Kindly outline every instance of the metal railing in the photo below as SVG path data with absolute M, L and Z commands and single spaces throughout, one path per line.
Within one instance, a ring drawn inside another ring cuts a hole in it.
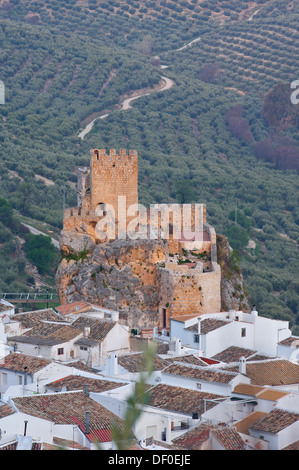
M 59 302 L 59 298 L 57 294 L 57 293 L 46 292 L 38 293 L 14 293 L 0 292 L 0 299 L 10 302 L 10 301 L 15 302 Z

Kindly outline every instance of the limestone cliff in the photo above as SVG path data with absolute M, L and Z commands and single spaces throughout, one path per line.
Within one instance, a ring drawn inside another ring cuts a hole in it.
M 158 308 L 158 274 L 157 263 L 165 260 L 168 256 L 168 250 L 167 245 L 161 241 L 152 240 L 115 240 L 117 241 L 95 245 L 89 253 L 82 251 L 71 257 L 67 255 L 61 260 L 56 276 L 56 283 L 61 302 L 66 303 L 82 299 L 106 308 L 120 310 L 120 320 L 128 324 L 131 328 L 152 327 L 157 322 Z
M 120 320 L 133 328 L 145 328 L 157 325 L 159 314 L 159 295 L 161 280 L 159 267 L 169 259 L 168 245 L 166 241 L 158 240 L 117 240 L 95 245 L 90 239 L 86 240 L 86 236 L 82 237 L 78 235 L 67 241 L 62 233 L 61 242 L 64 254 L 56 274 L 56 283 L 61 303 L 67 303 L 82 299 L 106 308 L 120 310 Z M 237 309 L 249 310 L 247 298 L 242 275 L 236 263 L 226 238 L 217 234 L 217 250 L 218 259 L 221 269 L 221 292 L 222 310 Z
M 226 237 L 217 234 L 217 259 L 221 269 L 221 311 L 236 310 L 250 311 L 250 308 L 248 298 L 248 294 L 244 282 L 242 273 L 235 255 Z

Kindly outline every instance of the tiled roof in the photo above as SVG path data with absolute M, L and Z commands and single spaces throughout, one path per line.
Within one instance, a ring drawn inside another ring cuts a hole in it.
M 227 324 L 227 322 L 219 319 L 208 318 L 203 320 L 200 323 L 200 333 L 202 334 L 206 334 Z M 186 328 L 187 330 L 194 331 L 198 332 L 198 323 Z
M 276 401 L 288 395 L 288 392 L 281 391 L 273 389 L 265 389 L 265 390 L 261 392 L 258 396 L 258 398 L 259 398 L 271 401 Z
M 13 398 L 12 401 L 20 412 L 53 422 L 55 424 L 66 424 L 77 425 L 91 442 L 109 442 L 111 439 L 111 426 L 114 422 L 119 428 L 123 428 L 123 421 L 111 412 L 82 392 L 69 392 L 65 393 L 59 393 L 18 397 Z M 85 434 L 85 413 L 89 410 L 89 433 Z
M 210 431 L 216 426 L 208 423 L 203 423 L 198 426 L 185 433 L 177 438 L 173 439 L 172 443 L 180 449 L 185 450 L 183 449 L 192 450 L 200 450 L 203 443 L 209 439 Z
M 117 388 L 126 384 L 122 383 L 116 382 L 111 381 L 86 377 L 75 375 L 70 375 L 63 378 L 46 384 L 46 386 L 61 391 L 65 387 L 66 391 L 84 390 L 85 383 L 88 387 L 88 392 L 93 392 L 98 393 Z
M 3 303 L 0 301 L 0 312 L 7 311 L 14 307 L 12 307 L 9 305 L 7 305 Z
M 251 384 L 258 385 L 266 385 L 275 386 L 295 384 L 299 383 L 299 364 L 295 364 L 287 360 L 270 360 L 266 361 L 255 362 L 251 363 L 247 362 L 246 367 L 246 371 L 245 375 L 251 379 Z M 230 370 L 237 371 L 239 366 L 234 367 L 230 367 L 226 366 L 226 370 Z
M 51 450 L 67 450 L 71 449 L 82 450 L 89 450 L 89 448 L 81 445 L 77 442 L 56 437 L 53 437 L 53 445 L 51 446 Z
M 116 324 L 118 322 L 106 321 L 100 319 L 96 319 L 85 316 L 81 316 L 75 320 L 72 324 L 73 328 L 80 329 L 83 333 L 84 327 L 90 327 L 90 332 L 88 336 L 89 339 L 98 341 L 102 341 L 112 329 Z
M 241 437 L 237 431 L 234 428 L 230 427 L 218 427 L 217 429 L 213 429 L 212 428 L 211 433 L 226 450 L 245 450 L 244 447 L 244 443 Z
M 234 389 L 233 391 L 236 393 L 246 395 L 252 396 L 256 396 L 264 390 L 264 387 L 260 386 L 256 386 L 251 384 L 239 383 Z
M 214 359 L 223 362 L 236 362 L 241 358 L 239 357 L 243 356 L 247 358 L 253 355 L 256 351 L 250 349 L 240 348 L 242 347 L 231 346 L 220 352 L 212 357 Z
M 149 391 L 150 398 L 148 404 L 148 405 L 159 408 L 171 411 L 192 415 L 193 412 L 197 412 L 200 416 L 206 410 L 210 409 L 217 405 L 217 402 L 205 401 L 203 400 L 214 400 L 223 398 L 222 396 L 214 394 L 191 390 L 183 388 L 163 384 L 159 384 Z
M 24 372 L 24 368 L 27 367 L 27 371 L 29 374 L 33 374 L 38 371 L 50 364 L 52 362 L 45 359 L 40 358 L 16 353 L 12 353 L 4 357 L 0 362 L 0 368 L 6 369 L 19 372 Z
M 74 328 L 73 326 L 47 323 L 42 323 L 21 335 L 17 336 L 9 337 L 8 340 L 12 342 L 13 341 L 27 343 L 32 344 L 49 345 L 49 346 L 62 343 L 67 342 L 73 339 L 82 334 L 82 330 Z
M 135 353 L 131 354 L 122 355 L 118 357 L 118 364 L 129 372 L 134 373 L 140 372 L 145 370 L 144 355 L 143 353 Z M 165 360 L 156 355 L 155 358 L 154 370 L 162 370 L 170 364 Z
M 285 339 L 278 343 L 281 345 L 289 346 L 291 347 L 298 348 L 299 346 L 299 337 L 297 336 L 291 336 Z
M 93 372 L 95 370 L 91 367 L 87 366 L 84 362 L 80 361 L 75 361 L 67 364 L 69 365 L 67 366 L 80 370 L 89 372 Z
M 176 375 L 205 381 L 221 383 L 230 383 L 237 374 L 235 373 L 226 373 L 228 372 L 209 368 L 210 367 L 201 367 L 188 364 L 182 365 L 184 364 L 176 362 L 169 366 L 164 372 L 164 373 Z
M 60 315 L 56 313 L 53 309 L 49 308 L 50 309 L 45 309 L 16 314 L 10 317 L 12 320 L 21 322 L 23 328 L 32 328 L 40 324 L 41 321 L 46 321 L 61 322 L 65 321 Z
M 198 357 L 192 354 L 191 354 L 184 356 L 184 355 L 172 357 L 171 356 L 163 359 L 170 363 L 177 362 L 192 364 L 202 366 L 207 366 L 207 364 L 202 360 Z
M 90 310 L 93 307 L 90 303 L 82 301 L 76 301 L 78 302 L 73 302 L 65 305 L 61 305 L 57 307 L 55 307 L 56 309 L 60 314 L 65 315 L 79 313 Z
M 194 318 L 196 318 L 200 315 L 196 314 L 180 314 L 178 315 L 174 315 L 170 316 L 170 319 L 173 320 L 180 322 L 184 322 L 183 323 L 188 320 Z
M 10 405 L 9 404 L 4 402 L 0 400 L 0 419 L 6 417 L 15 413 L 16 413 L 15 409 Z
M 267 432 L 276 434 L 287 427 L 299 420 L 299 414 L 276 408 L 254 423 L 249 429 Z
M 281 450 L 299 450 L 299 440 L 296 441 L 284 448 Z
M 258 411 L 254 411 L 248 415 L 241 420 L 234 424 L 235 427 L 237 431 L 243 434 L 250 435 L 249 430 L 249 429 L 255 422 L 259 420 L 267 414 L 264 412 Z

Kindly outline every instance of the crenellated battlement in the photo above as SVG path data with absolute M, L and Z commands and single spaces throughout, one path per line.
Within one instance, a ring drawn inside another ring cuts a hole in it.
M 108 153 L 105 149 L 92 149 L 91 152 L 91 162 L 99 162 L 105 166 L 111 166 L 113 167 L 117 165 L 119 169 L 119 164 L 123 164 L 126 165 L 132 163 L 137 165 L 138 159 L 138 155 L 136 150 L 129 150 L 129 153 L 127 153 L 126 149 L 120 149 L 118 154 L 115 149 L 110 149 Z

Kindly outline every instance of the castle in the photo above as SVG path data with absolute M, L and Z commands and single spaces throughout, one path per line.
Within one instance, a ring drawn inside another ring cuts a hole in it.
M 115 150 L 93 149 L 91 153 L 90 167 L 79 168 L 77 189 L 78 199 L 78 207 L 65 210 L 61 240 L 71 233 L 73 237 L 82 237 L 90 242 L 88 247 L 111 243 L 120 239 L 129 245 L 131 240 L 141 239 L 150 244 L 151 240 L 163 241 L 165 247 L 154 263 L 158 293 L 157 324 L 160 328 L 169 328 L 169 317 L 185 318 L 189 315 L 221 311 L 221 270 L 217 261 L 216 234 L 214 228 L 206 222 L 206 208 L 204 204 L 153 204 L 147 209 L 138 203 L 138 156 L 135 150 L 126 151 L 121 149 L 118 154 Z M 71 251 L 71 248 L 61 241 L 62 251 Z M 142 282 L 152 282 L 149 275 L 147 281 L 144 277 Z

